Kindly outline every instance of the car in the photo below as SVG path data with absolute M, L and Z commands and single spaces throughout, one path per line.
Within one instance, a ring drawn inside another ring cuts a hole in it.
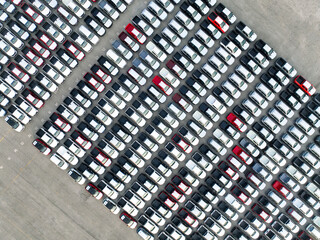
M 266 68 L 269 64 L 269 61 L 267 59 L 264 55 L 254 48 L 253 48 L 248 51 L 248 55 L 262 68 Z
M 192 227 L 197 227 L 199 225 L 199 221 L 185 209 L 183 208 L 179 210 L 178 215 L 180 217 L 188 224 Z
M 206 117 L 200 112 L 198 110 L 194 112 L 192 116 L 193 118 L 194 119 L 203 127 L 208 130 L 209 130 L 213 127 L 213 123 Z M 198 132 L 200 131 L 195 131 Z
M 184 160 L 186 156 L 185 155 L 185 154 L 180 151 L 177 147 L 170 142 L 166 144 L 165 149 L 169 151 L 177 160 L 182 161 Z
M 242 132 L 246 131 L 247 127 L 235 114 L 231 113 L 227 116 L 227 120 L 235 127 L 240 131 Z
M 281 213 L 278 217 L 279 222 L 281 223 L 291 231 L 294 233 L 298 233 L 299 229 L 299 227 L 289 218 L 283 213 Z
M 195 91 L 196 91 L 196 93 L 200 96 L 204 96 L 207 92 L 206 88 L 199 83 L 199 82 L 194 79 L 194 78 L 191 77 L 186 80 L 186 84 Z
M 261 121 L 263 124 L 264 125 L 275 134 L 279 133 L 280 131 L 280 126 L 276 123 L 269 117 L 268 116 L 264 116 L 261 120 Z
M 188 30 L 192 30 L 193 29 L 195 25 L 194 20 L 193 22 L 191 18 L 190 18 L 184 13 L 182 11 L 178 11 L 175 16 L 175 19 L 184 27 Z M 183 31 L 185 31 L 184 29 Z
M 270 223 L 274 220 L 273 219 L 272 216 L 267 213 L 262 207 L 257 204 L 254 204 L 251 209 L 251 210 L 265 221 L 265 222 Z
M 251 237 L 254 239 L 257 239 L 259 236 L 259 234 L 246 220 L 242 219 L 238 222 L 238 224 L 242 230 L 246 233 Z
M 247 40 L 240 34 L 234 30 L 232 31 L 228 34 L 228 38 L 242 50 L 247 50 L 249 48 L 249 44 Z
M 232 165 L 233 166 L 241 172 L 244 172 L 246 170 L 246 166 L 241 163 L 241 162 L 231 155 L 230 154 L 227 158 L 228 162 L 230 162 Z
M 292 151 L 279 141 L 278 140 L 274 140 L 272 143 L 273 147 L 274 147 L 278 150 L 279 150 L 282 155 L 289 159 L 291 159 L 293 156 L 294 155 Z
M 259 162 L 268 169 L 271 173 L 276 174 L 279 172 L 279 167 L 275 165 L 273 161 L 266 156 L 264 155 L 263 155 L 259 158 Z
M 306 218 L 305 218 L 301 215 L 294 209 L 291 207 L 289 207 L 286 212 L 287 213 L 297 222 L 302 226 L 304 226 L 307 221 Z
M 242 138 L 240 142 L 240 145 L 249 152 L 249 154 L 253 156 L 254 157 L 258 157 L 260 154 L 260 152 L 257 147 L 252 144 L 251 141 L 246 138 Z
M 299 75 L 295 78 L 294 83 L 296 84 L 307 94 L 310 96 L 314 95 L 316 91 L 315 87 L 308 81 L 303 77 L 300 75 Z
M 216 129 L 213 133 L 213 136 L 216 138 L 228 148 L 229 148 L 233 145 L 233 141 L 226 136 L 220 129 Z
M 294 111 L 285 103 L 283 102 L 285 101 L 279 100 L 275 102 L 275 107 L 282 113 L 287 117 L 290 118 L 292 118 L 294 114 Z
M 164 217 L 166 218 L 170 218 L 172 216 L 172 212 L 167 206 L 163 204 L 157 199 L 155 199 L 151 204 L 152 208 L 153 208 L 158 212 Z
M 189 160 L 188 162 L 187 160 L 186 167 L 200 178 L 203 179 L 206 175 L 205 171 L 193 160 Z
M 255 75 L 259 75 L 261 71 L 261 69 L 259 65 L 253 60 L 248 56 L 245 55 L 240 58 L 240 62 L 247 68 Z
M 87 184 L 85 188 L 86 190 L 87 191 L 95 198 L 98 200 L 99 200 L 103 197 L 103 193 L 95 186 L 91 183 Z
M 220 3 L 216 6 L 215 10 L 217 13 L 218 14 L 222 16 L 229 24 L 233 24 L 236 20 L 237 19 L 235 15 L 227 8 L 221 3 Z
M 320 208 L 320 204 L 316 199 L 315 197 L 303 190 L 300 195 L 301 198 L 314 209 L 317 210 Z
M 180 135 L 176 134 L 172 137 L 172 141 L 177 145 L 183 150 L 187 153 L 191 153 L 192 149 L 192 148 Z
M 144 44 L 147 39 L 145 35 L 142 33 L 134 26 L 130 23 L 125 27 L 125 29 L 126 31 L 141 44 Z
M 52 149 L 45 143 L 40 139 L 38 138 L 32 142 L 33 146 L 35 146 L 41 153 L 45 155 L 49 155 L 51 153 Z M 5 119 L 5 120 L 9 125 L 12 118 L 13 119 L 12 117 L 8 116 Z M 12 126 L 16 131 L 20 132 L 21 130 L 20 131 L 22 125 L 20 123 L 20 127 L 19 125 L 16 129 L 14 125 Z M 22 130 L 24 128 L 23 126 Z
M 31 90 L 34 90 L 32 91 L 38 95 L 36 96 L 39 96 L 43 101 L 44 99 L 44 101 L 49 99 L 51 95 L 48 91 L 43 88 L 40 84 L 35 81 L 31 81 L 33 82 L 30 82 L 29 86 Z
M 241 34 L 248 40 L 251 42 L 255 41 L 257 37 L 256 33 L 252 32 L 254 31 L 250 29 L 252 28 L 250 28 L 245 24 L 241 21 L 236 25 L 236 30 Z
M 168 14 L 166 13 L 168 12 L 164 11 L 165 10 L 153 1 L 149 2 L 149 3 L 147 7 L 150 11 L 162 21 L 166 19 Z
M 150 125 L 146 128 L 146 132 L 155 140 L 156 140 L 156 142 L 160 144 L 164 143 L 165 139 L 164 135 L 160 133 L 160 132 Z
M 141 13 L 141 17 L 155 29 L 156 29 L 160 26 L 161 22 L 160 21 L 150 10 L 146 8 L 147 9 L 144 9 Z
M 224 33 L 229 29 L 229 25 L 218 15 L 214 12 L 211 12 L 209 16 L 206 18 L 223 33 Z
M 44 23 L 42 27 L 44 28 L 45 32 L 49 34 L 53 39 L 60 43 L 63 43 L 65 39 L 65 36 L 49 23 L 47 22 L 45 23 Z M 36 35 L 37 35 L 38 38 L 46 44 L 47 42 L 50 47 L 50 49 L 53 48 L 55 49 L 58 46 L 56 42 L 54 41 L 51 42 L 49 37 L 39 30 Z M 69 28 L 66 30 L 70 30 Z
M 35 23 L 40 24 L 41 24 L 41 22 L 45 19 L 41 16 L 43 15 L 38 14 L 33 8 L 31 8 L 28 4 L 24 3 L 21 6 L 21 7 L 25 14 L 26 14 L 31 18 L 32 18 Z
M 288 92 L 286 91 L 282 91 L 280 94 L 280 98 L 292 108 L 295 110 L 299 110 L 301 107 L 301 103 L 293 96 Z
M 241 107 L 237 105 L 233 108 L 233 112 L 239 116 L 239 118 L 240 118 L 247 123 L 247 124 L 252 125 L 254 121 L 254 118 L 245 110 Z
M 136 220 L 133 219 L 130 215 L 125 212 L 121 213 L 119 217 L 125 224 L 132 229 L 135 229 L 137 227 L 137 223 Z
M 235 58 L 239 57 L 240 56 L 242 52 L 238 46 L 237 48 L 237 45 L 228 38 L 223 38 L 221 42 L 220 43 L 221 46 L 230 54 Z M 231 63 L 228 64 L 231 65 Z
M 261 123 L 256 122 L 253 126 L 253 130 L 256 131 L 259 136 L 262 137 L 265 141 L 270 142 L 274 139 L 274 135 L 267 129 L 260 124 Z
M 10 43 L 16 48 L 21 49 L 24 45 L 24 43 L 11 31 L 5 28 L 2 28 L 0 32 L 4 39 L 8 41 Z M 6 50 L 3 51 L 7 52 Z M 10 53 L 9 51 L 8 53 Z
M 170 197 L 169 196 L 168 194 L 163 191 L 158 195 L 158 198 L 170 209 L 174 211 L 176 211 L 178 209 L 178 205 L 177 202 Z
M 75 131 L 70 135 L 72 139 L 76 141 L 80 146 L 86 150 L 90 149 L 92 147 L 92 143 L 79 132 L 77 131 Z
M 187 129 L 184 127 L 183 127 L 179 129 L 179 133 L 189 142 L 193 145 L 195 146 L 198 145 L 199 141 L 199 138 L 198 138 L 192 133 Z
M 104 0 L 99 2 L 99 6 L 104 12 L 108 14 L 108 16 L 112 18 L 112 20 L 117 20 L 119 18 L 120 14 L 117 10 L 114 9 L 110 3 Z
M 289 200 L 291 200 L 293 198 L 293 194 L 280 182 L 277 179 L 272 185 L 272 187 L 276 190 L 284 197 Z
M 301 158 L 295 157 L 292 162 L 293 163 L 293 167 L 292 165 L 287 167 L 287 171 L 293 174 L 295 174 L 296 170 L 296 168 L 300 169 L 306 176 L 311 177 L 314 175 L 314 170 L 306 163 Z M 304 181 L 303 179 L 302 181 Z
M 170 235 L 168 236 L 174 237 L 178 239 L 184 240 L 186 239 L 184 235 L 178 230 L 170 224 L 168 224 L 165 229 L 165 231 Z M 161 236 L 164 236 L 164 234 L 162 231 Z M 167 237 L 166 239 L 168 239 Z
M 265 149 L 267 147 L 267 143 L 256 134 L 253 130 L 249 130 L 246 135 L 249 139 L 250 140 L 258 147 L 261 149 Z
M 68 40 L 64 42 L 63 45 L 76 59 L 80 61 L 84 58 L 85 54 L 76 47 L 71 41 Z
M 221 170 L 225 173 L 233 180 L 238 180 L 239 178 L 239 174 L 229 166 L 226 162 L 223 161 L 222 160 L 218 166 Z
M 138 213 L 138 209 L 131 203 L 125 198 L 123 197 L 122 196 L 118 202 L 118 205 L 129 214 L 132 216 L 136 216 Z
M 255 44 L 256 49 L 260 51 L 260 52 L 270 60 L 274 59 L 277 55 L 276 51 L 272 48 L 266 43 L 263 40 L 259 39 Z
M 281 138 L 292 150 L 296 152 L 300 150 L 301 146 L 302 145 L 291 136 L 292 135 L 287 134 L 283 134 Z
M 314 214 L 312 210 L 300 199 L 298 198 L 294 198 L 292 201 L 293 206 L 301 212 L 307 217 L 311 218 Z
M 241 191 L 241 189 L 237 187 L 233 187 L 233 189 L 231 191 L 233 195 L 234 195 L 241 201 L 246 205 L 248 206 L 249 205 L 252 203 L 252 199 L 245 194 L 245 193 Z
M 292 78 L 296 76 L 297 72 L 295 68 L 289 64 L 286 60 L 280 57 L 276 60 L 275 65 L 280 69 L 287 75 Z
M 251 197 L 255 198 L 257 197 L 259 193 L 257 189 L 251 186 L 247 180 L 243 178 L 241 178 L 238 182 L 238 184 L 240 187 L 251 195 Z M 252 179 L 253 181 L 253 178 L 249 179 L 251 180 Z

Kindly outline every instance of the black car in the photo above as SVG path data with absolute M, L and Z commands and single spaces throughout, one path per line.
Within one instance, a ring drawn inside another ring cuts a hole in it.
M 232 31 L 228 34 L 228 38 L 234 43 L 242 50 L 246 50 L 248 48 L 243 47 L 249 43 L 238 33 L 234 30 Z M 240 36 L 243 40 L 240 42 L 238 37 Z
M 315 127 L 320 127 L 320 119 L 314 114 L 309 110 L 305 108 L 300 111 L 300 116 L 304 118 L 304 119 Z
M 312 101 L 307 104 L 307 108 L 314 113 L 320 118 L 320 106 L 314 102 Z
M 320 105 L 320 93 L 318 93 L 313 96 L 313 100 L 318 104 Z
M 189 60 L 178 52 L 173 55 L 173 59 L 183 68 L 189 72 L 192 71 L 192 70 L 194 66 Z
M 258 70 L 260 67 L 259 68 L 258 64 L 256 64 L 253 66 L 248 63 L 251 61 L 253 61 L 249 56 L 245 55 L 240 58 L 240 62 L 253 73 L 257 75 L 258 73 L 258 71 L 260 72 L 261 70 L 260 68 L 260 71 Z
M 206 94 L 206 91 L 199 91 L 199 87 L 197 88 L 194 86 L 199 86 L 199 83 L 196 81 L 191 77 L 189 78 L 185 81 L 187 85 L 195 91 L 196 91 L 198 95 L 203 96 Z M 201 84 L 200 86 L 202 87 Z
M 157 46 L 168 54 L 171 54 L 171 52 L 168 52 L 168 49 L 170 49 L 166 46 L 171 46 L 172 48 L 172 45 L 166 40 L 162 37 L 160 35 L 156 34 L 153 38 L 153 40 Z
M 312 195 L 307 192 L 308 191 L 302 190 L 299 194 L 302 200 L 306 201 L 306 202 L 316 210 L 319 210 L 320 206 L 320 204 L 318 200 Z
M 260 38 L 255 44 L 256 49 L 258 49 L 264 56 L 270 60 L 270 59 L 274 59 L 276 55 L 273 49 L 267 44 L 262 40 Z
M 212 161 L 215 161 L 218 156 L 212 151 L 210 149 L 207 145 L 202 144 L 199 148 L 199 151 L 207 157 Z
M 214 83 L 204 74 L 200 71 L 199 70 L 195 70 L 194 72 L 193 70 L 192 76 L 197 80 L 201 82 L 207 89 L 211 89 L 214 85 Z
M 298 110 L 301 106 L 301 105 L 298 100 L 289 93 L 286 91 L 282 91 L 280 94 L 280 99 L 284 101 L 286 103 L 292 108 L 296 110 Z
M 111 27 L 113 23 L 111 19 L 108 17 L 101 11 L 95 7 L 91 10 L 91 13 L 93 16 L 94 17 L 102 24 L 107 28 L 110 28 Z
M 268 74 L 279 83 L 283 86 L 287 85 L 289 82 L 290 81 L 287 76 L 283 74 L 282 71 L 277 68 L 273 66 L 268 69 Z
M 309 98 L 306 93 L 301 90 L 296 84 L 292 83 L 288 85 L 287 90 L 290 93 L 295 97 L 301 102 L 302 102 L 306 103 L 304 102 L 308 101 Z
M 186 0 L 185 2 L 184 2 L 180 5 L 180 9 L 189 17 L 195 21 L 197 21 L 197 19 L 195 19 L 195 13 L 201 14 L 199 12 L 188 3 L 187 2 Z M 191 9 L 192 9 L 196 10 L 192 12 Z
M 229 17 L 230 16 L 226 15 L 223 11 L 227 8 L 221 3 L 220 3 L 216 6 L 215 10 L 218 15 L 225 20 L 228 24 L 232 24 L 234 22 L 230 22 Z
M 257 122 L 255 122 L 253 126 L 252 126 L 256 133 L 266 141 L 270 142 L 269 141 L 270 135 L 274 135 L 271 132 L 259 123 Z
M 215 26 L 206 19 L 202 21 L 200 25 L 201 29 L 205 31 L 210 36 L 217 40 L 216 35 L 219 31 Z
M 278 89 L 280 85 L 277 81 L 268 74 L 264 73 L 260 76 L 260 78 L 261 82 L 268 86 L 273 92 L 279 92 L 275 89 Z M 281 90 L 281 87 L 280 88 Z

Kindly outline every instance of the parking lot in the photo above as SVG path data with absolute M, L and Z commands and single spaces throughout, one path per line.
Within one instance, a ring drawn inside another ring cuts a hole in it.
M 3 212 L 1 222 L 7 222 L 7 225 L 0 225 L 1 233 L 7 239 L 106 239 L 129 239 L 138 238 L 120 221 L 116 215 L 112 215 L 101 203 L 95 200 L 86 193 L 83 188 L 71 181 L 65 172 L 58 169 L 31 146 L 30 142 L 34 139 L 36 131 L 67 95 L 77 82 L 102 53 L 101 48 L 104 52 L 110 48 L 110 44 L 114 39 L 107 36 L 116 36 L 126 25 L 132 17 L 145 8 L 136 0 L 129 8 L 124 15 L 129 17 L 122 17 L 103 39 L 96 47 L 85 59 L 78 68 L 64 84 L 33 120 L 22 134 L 17 134 L 8 128 L 2 121 L 0 125 L 2 138 L 0 135 L 1 163 L 1 197 Z M 278 3 L 277 8 L 271 3 L 263 3 L 265 6 L 252 2 L 237 1 L 235 4 L 230 1 L 223 1 L 225 5 L 234 12 L 238 19 L 243 21 L 247 24 L 257 33 L 258 37 L 264 40 L 277 51 L 278 55 L 283 57 L 287 60 L 318 89 L 319 85 L 314 67 L 319 62 L 316 50 L 318 46 L 313 40 L 318 38 L 318 31 L 312 31 L 312 26 L 317 24 L 320 20 L 316 18 L 316 7 L 308 6 L 302 11 L 298 3 Z M 248 93 L 257 82 L 250 84 L 248 89 L 241 93 L 241 99 L 247 97 Z M 184 45 L 187 39 L 193 35 L 195 31 L 190 31 L 188 37 L 177 49 Z M 216 44 L 202 60 L 213 54 L 213 49 L 217 48 Z M 233 64 L 227 73 L 231 72 L 237 64 Z M 207 141 L 205 137 L 198 146 Z M 164 22 L 160 29 L 167 24 Z M 221 82 L 219 82 L 214 86 L 219 86 Z M 310 19 L 315 22 L 311 25 Z M 176 172 L 184 163 L 181 163 Z M 185 119 L 191 119 L 190 115 Z M 170 178 L 175 175 L 174 171 Z M 168 20 L 173 17 L 169 15 Z M 272 106 L 269 102 L 268 108 Z M 232 110 L 228 109 L 227 114 Z M 297 118 L 297 114 L 292 119 Z M 195 29 L 199 28 L 198 24 Z M 129 184 L 133 183 L 134 179 Z

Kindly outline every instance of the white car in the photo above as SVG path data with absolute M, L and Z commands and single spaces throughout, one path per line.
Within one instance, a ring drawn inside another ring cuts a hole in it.
M 89 30 L 86 26 L 82 25 L 79 28 L 79 32 L 85 37 L 94 45 L 96 45 L 99 41 L 99 37 L 97 36 Z
M 241 213 L 244 212 L 245 208 L 243 204 L 238 201 L 234 196 L 228 193 L 225 197 L 225 201 L 229 204 L 236 210 Z
M 111 6 L 107 1 L 104 0 L 99 2 L 99 7 L 104 11 L 114 20 L 118 19 L 120 15 L 120 13 Z
M 197 110 L 193 113 L 192 117 L 202 126 L 208 130 L 209 130 L 213 127 L 213 123 L 199 111 Z
M 9 107 L 8 112 L 10 112 L 13 117 L 14 117 L 23 124 L 25 125 L 29 123 L 31 119 L 30 117 L 19 108 L 15 105 L 14 104 Z M 55 144 L 51 145 L 53 146 L 49 145 L 50 147 L 54 147 L 56 146 Z
M 213 133 L 214 138 L 215 137 L 222 143 L 227 147 L 229 148 L 233 145 L 233 141 L 224 134 L 221 130 L 217 128 Z
M 227 153 L 227 149 L 225 148 L 218 142 L 212 138 L 210 138 L 209 137 L 208 142 L 220 155 L 225 155 Z
M 261 149 L 265 149 L 267 147 L 267 143 L 261 138 L 252 130 L 249 130 L 246 135 L 255 145 Z
M 17 94 L 17 92 L 10 86 L 6 83 L 1 80 L 0 81 L 0 92 L 1 92 L 6 96 L 11 99 L 13 99 Z
M 294 114 L 294 111 L 285 103 L 281 100 L 277 100 L 279 101 L 276 101 L 275 106 L 277 109 L 287 117 L 290 118 L 292 118 Z
M 85 11 L 74 2 L 71 0 L 62 0 L 62 3 L 68 7 L 78 18 L 83 18 L 85 15 Z
M 151 41 L 147 43 L 146 47 L 149 52 L 150 52 L 162 62 L 164 62 L 166 60 L 167 56 L 167 54 L 163 51 L 156 45 L 152 42 Z
M 51 162 L 52 162 L 58 167 L 63 170 L 65 170 L 69 167 L 69 163 L 66 162 L 63 158 L 58 155 L 59 154 L 54 153 L 50 158 Z
M 13 47 L 4 40 L 1 37 L 0 39 L 0 49 L 5 53 L 11 57 L 12 57 L 16 56 L 17 52 Z
M 271 173 L 276 174 L 280 171 L 280 169 L 271 159 L 270 160 L 267 156 L 263 155 L 259 158 L 259 162 L 268 169 Z
M 63 146 L 61 146 L 57 149 L 56 153 L 57 153 L 62 157 L 68 162 L 73 165 L 76 165 L 79 161 L 78 157 L 77 157 L 70 151 L 65 147 Z
M 223 114 L 227 111 L 227 108 L 219 101 L 212 95 L 210 95 L 206 98 L 206 102 L 218 112 L 218 113 Z
M 297 120 L 296 118 L 295 124 L 308 135 L 310 136 L 314 134 L 315 130 L 311 125 L 302 118 L 298 118 Z
M 253 74 L 242 65 L 238 65 L 235 69 L 236 73 L 237 73 L 245 80 L 250 83 L 254 81 L 255 78 Z
M 126 61 L 115 52 L 114 50 L 110 49 L 106 52 L 106 56 L 111 60 L 118 66 L 121 68 L 124 68 L 126 64 Z
M 162 68 L 159 72 L 160 76 L 162 77 L 172 85 L 172 87 L 176 88 L 177 87 L 180 85 L 180 80 L 177 78 L 165 68 Z
M 166 11 L 153 1 L 150 1 L 148 5 L 148 9 L 151 11 L 162 21 L 166 19 L 168 15 Z
M 312 217 L 314 213 L 313 212 L 302 200 L 298 198 L 294 198 L 292 201 L 293 206 L 303 213 L 306 217 L 310 218 Z
M 123 197 L 122 196 L 118 202 L 118 205 L 124 210 L 132 216 L 133 216 L 133 217 L 137 215 L 139 211 L 138 210 L 137 208 L 126 199 Z
M 281 138 L 290 148 L 296 152 L 300 150 L 301 148 L 301 144 L 295 139 L 290 135 L 286 133 L 287 134 L 283 134 Z
M 206 177 L 206 172 L 193 160 L 188 160 L 186 164 L 186 167 L 192 171 L 195 175 L 202 179 Z
M 212 55 L 208 60 L 210 64 L 212 64 L 220 73 L 224 73 L 226 72 L 228 68 L 219 58 L 214 55 Z
M 141 13 L 142 18 L 144 18 L 147 22 L 151 24 L 153 28 L 157 29 L 160 25 L 161 23 L 159 19 L 152 13 L 147 9 L 144 9 Z
M 180 45 L 182 40 L 181 39 L 181 38 L 167 27 L 166 27 L 161 31 L 162 35 L 166 38 L 176 47 Z

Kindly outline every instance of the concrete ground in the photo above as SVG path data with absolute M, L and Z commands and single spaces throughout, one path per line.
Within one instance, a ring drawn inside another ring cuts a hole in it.
M 87 56 L 76 71 L 50 100 L 40 112 L 27 127 L 23 133 L 18 134 L 12 130 L 1 120 L 0 125 L 0 239 L 13 240 L 31 239 L 48 240 L 77 240 L 101 239 L 114 240 L 119 239 L 124 240 L 129 239 L 134 240 L 139 238 L 135 233 L 123 225 L 117 216 L 110 213 L 103 205 L 84 192 L 83 188 L 74 183 L 65 173 L 52 165 L 47 158 L 38 153 L 36 149 L 32 147 L 30 143 L 36 131 L 42 124 L 75 84 L 88 69 L 88 65 L 96 61 L 96 57 L 101 55 L 101 50 L 109 48 L 112 39 L 134 15 L 140 12 L 146 5 L 144 1 L 135 0 L 133 5 L 128 9 L 108 32 L 105 41 L 101 41 L 94 51 Z M 317 1 L 311 0 L 305 6 L 301 7 L 301 1 L 295 0 L 287 0 L 279 1 L 271 0 L 265 1 L 243 0 L 234 1 L 226 0 L 222 2 L 234 12 L 236 16 L 247 24 L 263 39 L 273 47 L 283 57 L 296 67 L 298 71 L 314 84 L 316 88 L 320 89 L 316 68 L 320 65 L 319 54 L 320 42 L 315 40 L 320 39 L 320 20 L 319 7 Z

